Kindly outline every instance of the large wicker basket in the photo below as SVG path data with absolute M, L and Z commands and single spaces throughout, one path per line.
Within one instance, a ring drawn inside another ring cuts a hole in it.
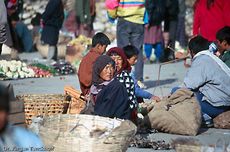
M 68 105 L 69 101 L 66 101 L 65 98 L 64 94 L 39 94 L 31 94 L 29 95 L 21 95 L 17 96 L 18 99 L 24 101 L 25 120 L 26 125 L 32 124 L 31 123 L 31 119 L 36 116 L 45 116 L 57 114 L 62 113 L 64 112 L 65 108 L 68 108 Z
M 114 119 L 103 117 L 90 115 L 78 114 L 62 114 L 45 117 L 43 125 L 40 128 L 40 135 L 46 147 L 53 147 L 55 152 L 61 152 L 65 151 L 72 152 L 100 152 L 104 151 L 109 152 L 122 152 L 127 150 L 131 138 L 135 135 L 136 131 L 136 126 L 130 121 L 126 120 Z

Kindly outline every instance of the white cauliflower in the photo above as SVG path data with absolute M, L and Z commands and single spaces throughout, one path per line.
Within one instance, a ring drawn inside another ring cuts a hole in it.
M 19 77 L 22 78 L 26 77 L 25 76 L 24 72 L 22 71 L 17 72 L 19 73 Z
M 22 65 L 22 67 L 26 67 L 27 66 L 26 63 L 23 62 Z
M 5 73 L 7 73 L 9 70 L 10 69 L 6 66 L 2 66 L 2 71 Z
M 9 78 L 12 79 L 12 78 L 14 79 L 21 78 L 34 77 L 35 73 L 33 70 L 27 67 L 26 63 L 20 61 L 12 60 L 13 61 L 0 60 L 0 66 L 1 72 Z
M 6 74 L 7 77 L 11 79 L 13 76 L 12 72 L 8 71 Z
M 15 65 L 13 64 L 9 66 L 10 71 L 12 72 L 16 72 L 17 69 Z
M 16 79 L 20 76 L 19 75 L 16 71 L 15 74 L 14 72 L 12 78 L 15 79 Z
M 26 67 L 22 67 L 21 70 L 25 72 L 29 71 L 28 70 L 28 68 Z
M 32 69 L 28 68 L 28 71 L 29 77 L 34 77 L 35 75 L 35 73 Z

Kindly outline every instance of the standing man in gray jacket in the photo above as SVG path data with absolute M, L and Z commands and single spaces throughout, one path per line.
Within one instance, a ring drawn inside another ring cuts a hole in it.
M 5 5 L 4 0 L 0 0 L 0 55 L 2 51 L 2 46 L 4 42 L 5 44 L 6 40 L 6 31 L 7 17 L 7 13 Z

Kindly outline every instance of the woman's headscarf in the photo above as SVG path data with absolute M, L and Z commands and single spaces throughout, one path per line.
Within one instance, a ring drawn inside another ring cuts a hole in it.
M 103 56 L 99 56 L 96 60 L 93 66 L 92 80 L 92 84 L 96 86 L 104 82 L 105 81 L 100 78 L 100 74 L 107 64 L 112 64 L 115 69 L 115 62 L 107 55 L 101 55 Z
M 123 61 L 123 63 L 121 69 L 118 71 L 116 72 L 119 74 L 124 70 L 128 70 L 126 71 L 131 72 L 131 67 L 127 60 L 127 58 L 124 52 L 121 48 L 117 47 L 112 47 L 114 48 L 110 48 L 107 53 L 107 55 L 112 56 L 113 54 L 121 56 L 121 57 Z

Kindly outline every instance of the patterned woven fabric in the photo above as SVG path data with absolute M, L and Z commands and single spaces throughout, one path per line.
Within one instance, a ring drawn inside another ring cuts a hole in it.
M 0 25 L 0 43 L 2 43 L 6 42 L 6 30 L 5 25 Z
M 127 90 L 128 96 L 129 96 L 130 108 L 133 109 L 137 108 L 137 100 L 135 94 L 135 89 L 134 82 L 130 74 L 126 71 L 122 71 L 121 73 L 116 76 L 120 82 L 124 84 Z

